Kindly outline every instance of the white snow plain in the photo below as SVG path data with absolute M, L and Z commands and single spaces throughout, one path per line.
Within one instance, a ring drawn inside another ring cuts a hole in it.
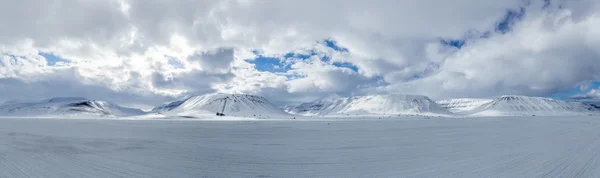
M 167 120 L 69 119 L 0 119 L 0 177 L 237 177 L 600 177 L 600 118 L 587 116 L 569 117 L 518 117 L 462 118 L 414 117 L 372 119 L 320 119 L 223 121 L 211 120 Z

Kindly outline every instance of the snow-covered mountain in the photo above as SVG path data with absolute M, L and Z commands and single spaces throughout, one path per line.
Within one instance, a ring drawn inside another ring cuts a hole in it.
M 310 116 L 317 115 L 325 115 L 333 112 L 333 111 L 341 109 L 341 107 L 349 102 L 350 98 L 343 98 L 336 94 L 321 98 L 320 98 L 311 102 L 303 103 L 299 105 L 295 106 L 289 106 L 285 108 L 285 111 L 291 114 L 298 115 Z
M 372 114 L 383 115 L 408 114 L 421 114 L 444 115 L 451 114 L 451 113 L 426 96 L 414 95 L 371 95 L 367 96 L 343 97 L 329 97 L 302 104 L 288 110 L 289 113 L 294 114 L 308 116 L 312 116 L 316 115 L 320 116 L 329 115 L 368 115 Z
M 458 99 L 453 99 L 436 101 L 439 105 L 448 110 L 455 113 L 461 113 L 470 111 L 476 108 L 489 103 L 493 101 L 493 99 L 489 99 L 469 98 L 456 98 Z
M 168 115 L 197 115 L 208 114 L 212 115 L 223 110 L 223 106 L 225 105 L 224 114 L 228 116 L 262 117 L 267 117 L 290 116 L 285 111 L 277 107 L 264 98 L 259 96 L 242 94 L 208 94 L 206 95 L 194 96 L 171 102 L 153 109 L 152 112 L 156 113 L 160 113 Z
M 26 116 L 31 117 L 42 116 L 46 117 L 59 116 L 126 116 L 139 115 L 144 113 L 142 110 L 123 107 L 106 101 L 90 100 L 85 98 L 75 97 L 58 97 L 40 101 L 9 101 L 0 105 L 0 116 Z
M 536 115 L 540 116 L 567 115 L 587 115 L 600 113 L 600 107 L 590 104 L 579 102 L 573 102 L 561 101 L 548 98 L 522 96 L 510 95 L 506 95 L 495 99 L 491 102 L 480 106 L 469 111 L 469 115 L 480 116 L 525 116 Z

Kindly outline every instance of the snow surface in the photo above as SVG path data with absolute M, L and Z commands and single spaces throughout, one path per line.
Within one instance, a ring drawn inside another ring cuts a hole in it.
M 489 103 L 493 101 L 493 99 L 468 98 L 455 98 L 457 99 L 453 99 L 436 101 L 439 105 L 453 113 L 461 113 L 470 111 L 476 108 Z
M 288 109 L 288 113 L 306 116 L 329 116 L 352 115 L 387 115 L 410 114 L 437 115 L 447 115 L 451 113 L 426 96 L 416 95 L 367 95 L 369 96 L 341 97 L 330 97 L 321 99 L 311 102 L 301 104 L 292 109 Z
M 76 117 L 84 115 L 87 116 L 113 116 L 111 117 L 124 116 L 139 115 L 145 113 L 141 110 L 123 107 L 106 101 L 90 100 L 78 97 L 58 97 L 40 101 L 10 101 L 6 102 L 0 106 L 0 116 L 9 116 L 16 117 L 14 116 L 37 117 L 54 117 L 59 116 L 63 117 L 70 116 Z
M 470 115 L 477 116 L 526 116 L 530 115 L 545 116 L 559 116 L 582 115 L 598 115 L 600 112 L 599 108 L 589 104 L 578 102 L 569 102 L 556 100 L 548 98 L 511 95 L 506 95 L 495 99 L 491 102 L 480 106 L 469 111 Z
M 225 106 L 224 113 L 229 116 L 257 117 L 261 118 L 276 117 L 290 117 L 290 115 L 280 108 L 274 105 L 264 98 L 259 96 L 242 94 L 209 94 L 204 95 L 188 97 L 184 99 L 168 103 L 164 105 L 154 108 L 151 112 L 160 113 L 169 116 L 179 116 L 202 117 L 209 115 L 214 115 L 222 110 L 224 104 Z
M 186 120 L 150 120 L 24 119 L 0 119 L 0 177 L 600 177 L 600 118 L 582 116 L 578 117 L 503 117 L 452 119 L 413 117 L 373 120 L 277 120 L 220 121 Z

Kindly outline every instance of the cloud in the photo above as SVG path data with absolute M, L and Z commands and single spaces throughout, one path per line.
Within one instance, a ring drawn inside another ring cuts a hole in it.
M 359 95 L 375 93 L 403 93 L 424 94 L 437 98 L 490 96 L 504 94 L 523 94 L 543 96 L 572 88 L 585 81 L 598 80 L 600 41 L 595 39 L 600 33 L 599 3 L 595 1 L 528 1 L 518 0 L 496 1 L 463 0 L 383 1 L 369 2 L 358 0 L 305 1 L 285 0 L 164 1 L 160 0 L 56 0 L 40 1 L 25 0 L 1 3 L 0 20 L 9 25 L 0 29 L 0 86 L 10 96 L 20 96 L 25 99 L 70 94 L 61 90 L 62 85 L 71 87 L 70 93 L 93 97 L 150 103 L 155 103 L 189 94 L 200 94 L 212 92 L 246 93 L 264 95 L 278 103 L 307 100 L 335 93 L 342 95 Z M 259 71 L 251 61 L 260 56 L 277 58 L 287 67 L 277 72 Z M 57 65 L 48 65 L 48 60 L 40 54 L 49 54 L 61 59 Z M 520 16 L 506 23 L 507 12 L 519 12 Z M 511 24 L 508 31 L 497 31 L 498 24 Z M 448 39 L 463 42 L 460 46 L 444 44 Z M 28 88 L 23 91 L 13 87 L 9 83 Z
M 444 61 L 434 75 L 424 79 L 410 82 L 409 90 L 425 93 L 433 93 L 439 96 L 490 96 L 504 94 L 522 94 L 544 96 L 548 96 L 555 92 L 569 90 L 582 82 L 600 79 L 600 54 L 598 50 L 600 46 L 600 41 L 596 37 L 600 29 L 600 14 L 591 14 L 584 18 L 575 16 L 571 9 L 557 9 L 553 11 L 547 11 L 536 14 L 530 14 L 517 24 L 511 32 L 503 35 L 497 34 L 485 39 L 467 41 L 467 45 L 462 48 Z
M 218 73 L 225 73 L 229 71 L 232 63 L 234 59 L 234 49 L 218 49 L 216 50 L 193 55 L 187 58 L 190 63 L 196 63 L 202 70 L 207 71 Z
M 164 100 L 173 99 L 166 96 L 155 95 L 150 92 L 144 91 L 139 91 L 137 92 L 130 90 L 121 91 L 107 90 L 106 87 L 101 85 L 85 84 L 78 82 L 79 78 L 77 72 L 73 70 L 64 70 L 47 77 L 41 78 L 36 81 L 25 81 L 14 78 L 0 78 L 0 89 L 4 92 L 0 92 L 0 97 L 5 101 L 10 100 L 33 99 L 45 99 L 54 97 L 71 96 L 78 96 L 85 97 L 89 99 L 105 100 L 119 103 L 127 105 L 138 104 L 156 105 L 162 103 Z

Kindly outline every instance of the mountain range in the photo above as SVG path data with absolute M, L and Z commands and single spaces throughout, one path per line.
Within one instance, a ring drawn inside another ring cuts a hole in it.
M 343 97 L 333 95 L 297 105 L 284 108 L 279 108 L 263 97 L 245 94 L 205 94 L 207 95 L 190 96 L 158 106 L 147 112 L 138 109 L 123 107 L 110 102 L 74 97 L 60 97 L 37 101 L 8 101 L 0 105 L 0 116 L 9 117 L 117 117 L 140 116 L 152 116 L 201 118 L 216 116 L 216 113 L 222 113 L 229 117 L 272 118 L 319 117 L 332 117 L 373 116 L 416 115 L 457 117 L 484 116 L 560 116 L 583 115 L 600 115 L 600 104 L 596 102 L 564 101 L 547 98 L 512 95 L 507 95 L 492 99 L 463 98 L 435 101 L 426 96 L 418 95 L 402 95 L 398 94 Z

